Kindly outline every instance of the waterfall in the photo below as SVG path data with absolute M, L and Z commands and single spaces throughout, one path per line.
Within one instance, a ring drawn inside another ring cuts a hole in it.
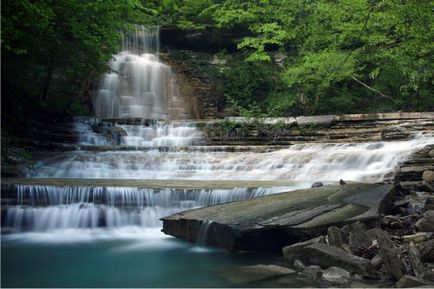
M 94 229 L 98 228 L 117 229 L 129 226 L 134 226 L 144 228 L 157 228 L 162 225 L 158 218 L 183 210 L 235 201 L 281 192 L 290 189 L 286 187 L 266 188 L 203 189 L 156 189 L 125 187 L 70 186 L 24 185 L 3 185 L 1 190 L 10 192 L 8 196 L 3 195 L 3 201 L 7 200 L 10 204 L 3 224 L 15 232 L 29 231 L 36 232 L 50 232 L 54 230 L 69 229 Z
M 182 108 L 175 76 L 170 67 L 159 61 L 158 50 L 159 52 L 159 27 L 147 28 L 141 26 L 137 26 L 133 35 L 129 35 L 123 36 L 122 51 L 115 55 L 109 64 L 110 70 L 103 78 L 101 82 L 100 87 L 94 100 L 94 110 L 98 117 L 105 118 L 134 118 L 165 119 L 186 118 L 186 115 Z
M 49 178 L 101 178 L 124 179 L 181 179 L 204 180 L 271 180 L 282 179 L 307 182 L 324 181 L 335 182 L 341 179 L 351 181 L 374 182 L 389 180 L 393 179 L 395 167 L 412 152 L 434 142 L 434 138 L 430 136 L 420 136 L 408 141 L 379 142 L 371 143 L 313 144 L 298 144 L 285 149 L 269 152 L 216 152 L 205 147 L 203 151 L 162 151 L 158 149 L 153 149 L 145 151 L 109 151 L 103 152 L 85 151 L 65 153 L 57 159 L 44 161 L 34 170 L 28 171 L 28 177 Z M 186 137 L 180 139 L 187 143 L 192 140 Z M 156 138 L 155 143 L 165 140 Z M 138 142 L 145 142 L 141 138 Z M 128 142 L 134 142 L 131 138 Z

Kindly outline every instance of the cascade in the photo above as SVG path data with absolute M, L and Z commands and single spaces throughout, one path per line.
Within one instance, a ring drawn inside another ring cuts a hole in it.
M 94 100 L 94 106 L 97 116 L 103 118 L 137 118 L 160 119 L 182 119 L 187 117 L 182 105 L 176 83 L 176 79 L 170 67 L 159 61 L 158 51 L 159 51 L 159 27 L 147 28 L 140 26 L 136 26 L 134 35 L 127 35 L 123 37 L 122 51 L 115 55 L 113 59 L 110 63 L 110 71 L 103 78 L 101 82 L 100 87 Z
M 316 144 L 298 144 L 275 150 L 253 150 L 233 151 L 202 146 L 203 142 L 202 135 L 191 122 L 169 120 L 188 116 L 180 105 L 177 93 L 175 77 L 170 68 L 159 61 L 158 27 L 152 28 L 137 27 L 134 35 L 124 37 L 122 49 L 110 63 L 111 71 L 104 76 L 94 103 L 95 111 L 99 118 L 76 118 L 74 124 L 79 146 L 77 151 L 59 152 L 49 158 L 43 158 L 26 171 L 26 178 L 43 178 L 60 179 L 58 185 L 2 185 L 2 202 L 9 206 L 2 213 L 2 224 L 17 234 L 24 232 L 58 233 L 54 235 L 61 237 L 65 230 L 76 230 L 77 236 L 86 231 L 96 235 L 102 231 L 116 232 L 130 229 L 135 232 L 151 228 L 158 229 L 161 225 L 159 218 L 183 210 L 252 198 L 264 195 L 308 187 L 314 182 L 335 183 L 342 179 L 347 181 L 378 182 L 392 179 L 396 166 L 412 152 L 434 142 L 433 136 L 428 134 L 416 135 L 412 140 L 364 143 Z M 92 183 L 92 179 L 199 180 L 228 180 L 234 182 L 230 187 L 190 188 L 115 186 L 102 186 Z M 236 184 L 244 180 L 292 181 L 292 185 L 280 185 L 254 188 Z M 64 185 L 61 180 L 72 178 L 91 180 L 89 185 Z M 209 224 L 204 224 L 204 239 Z M 93 146 L 98 148 L 86 149 Z

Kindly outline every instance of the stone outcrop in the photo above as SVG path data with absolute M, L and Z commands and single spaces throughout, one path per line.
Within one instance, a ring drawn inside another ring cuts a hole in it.
M 229 117 L 225 120 L 239 127 L 243 134 L 232 133 L 220 127 L 219 122 L 215 122 L 201 125 L 205 133 L 208 144 L 237 144 L 241 143 L 253 145 L 264 144 L 282 145 L 286 144 L 310 142 L 362 142 L 407 140 L 422 132 L 427 133 L 434 132 L 434 113 L 429 112 L 425 113 L 386 113 L 370 114 L 336 115 L 305 116 L 282 118 L 267 118 L 261 119 L 237 117 Z M 431 169 L 431 166 L 424 169 Z
M 341 225 L 360 221 L 369 222 L 377 220 L 380 213 L 384 212 L 390 204 L 394 192 L 392 185 L 382 184 L 349 184 L 344 186 L 326 186 L 271 195 L 243 201 L 186 211 L 163 218 L 163 232 L 191 242 L 196 242 L 202 224 L 206 221 L 212 221 L 208 230 L 208 245 L 227 248 L 233 250 L 258 250 L 262 249 L 279 250 L 284 246 L 299 241 L 300 239 L 325 233 L 330 226 L 337 224 Z

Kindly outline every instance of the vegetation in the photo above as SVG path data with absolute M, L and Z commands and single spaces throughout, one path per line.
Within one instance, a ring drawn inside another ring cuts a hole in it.
M 239 0 L 213 1 L 194 1 L 195 5 L 183 0 L 166 0 L 159 11 L 164 15 L 174 15 L 178 18 L 188 20 L 190 28 L 200 29 L 212 25 L 222 28 L 247 27 L 250 32 L 238 45 L 239 50 L 245 54 L 245 63 L 230 60 L 224 72 L 224 92 L 229 96 L 230 112 L 241 115 L 260 114 L 272 115 L 360 112 L 403 110 L 434 110 L 433 82 L 434 60 L 434 21 L 432 0 L 384 0 L 380 1 L 364 0 L 315 0 L 265 0 L 243 1 Z M 276 66 L 276 55 L 284 55 L 285 60 L 282 66 Z M 181 29 L 186 27 L 179 21 L 174 21 Z
M 19 117 L 55 120 L 62 114 L 84 114 L 82 92 L 91 90 L 98 76 L 107 69 L 107 62 L 118 49 L 122 33 L 130 30 L 133 24 L 174 25 L 183 30 L 226 29 L 238 29 L 249 31 L 238 45 L 238 53 L 219 53 L 218 57 L 225 60 L 213 73 L 222 93 L 227 96 L 227 113 L 232 115 L 255 116 L 280 116 L 308 114 L 405 110 L 434 110 L 433 82 L 434 62 L 434 21 L 432 1 L 424 0 L 313 0 L 141 0 L 105 1 L 69 0 L 7 0 L 2 2 L 2 85 L 3 119 L 12 123 Z
M 79 94 L 107 68 L 107 63 L 120 46 L 122 31 L 128 31 L 134 23 L 145 23 L 148 15 L 152 14 L 151 10 L 144 8 L 139 1 L 133 0 L 118 1 L 114 0 L 94 1 L 72 0 L 38 0 L 34 1 L 26 0 L 7 0 L 2 2 L 2 32 L 1 36 L 2 48 L 2 93 L 3 109 L 2 114 L 3 120 L 15 121 L 18 116 L 22 116 L 54 120 L 59 114 L 69 111 L 73 113 L 82 113 L 83 109 L 79 105 Z

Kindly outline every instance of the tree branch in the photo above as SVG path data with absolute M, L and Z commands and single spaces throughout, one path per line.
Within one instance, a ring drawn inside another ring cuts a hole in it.
M 390 101 L 395 104 L 395 102 L 390 96 L 386 95 L 383 93 L 369 86 L 365 83 L 361 81 L 355 77 L 354 76 L 350 76 L 351 80 L 352 79 L 363 86 L 372 91 L 378 94 L 384 98 L 388 99 Z

